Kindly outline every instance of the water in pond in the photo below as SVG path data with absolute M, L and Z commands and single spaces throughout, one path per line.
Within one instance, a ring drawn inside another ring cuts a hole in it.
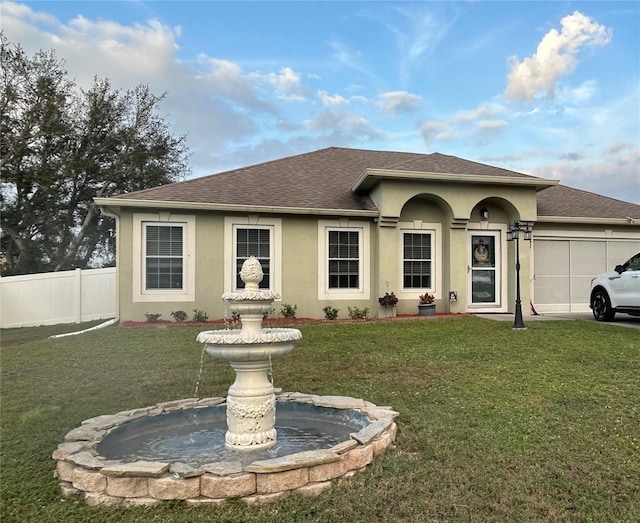
M 145 418 L 127 423 L 112 430 L 96 447 L 97 452 L 107 459 L 127 462 L 140 460 L 174 462 L 183 462 L 195 467 L 208 463 L 224 461 L 241 461 L 244 465 L 257 460 L 273 458 L 309 450 L 325 449 L 349 439 L 349 434 L 360 430 L 369 423 L 365 415 L 356 410 L 326 408 L 293 402 L 278 403 L 276 414 L 276 428 L 278 435 L 276 445 L 268 449 L 249 451 L 232 450 L 225 447 L 224 440 L 226 429 L 226 408 L 222 406 L 183 410 Z

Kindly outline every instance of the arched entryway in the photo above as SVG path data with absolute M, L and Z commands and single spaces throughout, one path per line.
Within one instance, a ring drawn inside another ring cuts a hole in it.
M 517 211 L 512 203 L 502 198 L 490 197 L 479 201 L 473 208 L 467 228 L 467 268 L 466 309 L 471 312 L 509 312 L 512 292 L 510 287 L 513 258 L 506 234 L 509 223 L 517 219 Z

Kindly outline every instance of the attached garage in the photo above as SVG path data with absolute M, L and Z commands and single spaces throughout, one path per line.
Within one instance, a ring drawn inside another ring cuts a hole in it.
M 558 185 L 540 190 L 537 194 L 537 221 L 533 229 L 533 280 L 530 287 L 536 312 L 543 313 L 589 312 L 590 282 L 596 275 L 613 270 L 616 265 L 622 263 L 640 251 L 640 220 L 638 216 L 638 205 L 564 186 Z
M 593 277 L 601 273 L 609 271 L 636 253 L 640 251 L 640 240 L 628 239 L 550 238 L 539 238 L 534 240 L 534 279 L 533 286 L 534 306 L 538 312 L 588 312 L 590 284 Z

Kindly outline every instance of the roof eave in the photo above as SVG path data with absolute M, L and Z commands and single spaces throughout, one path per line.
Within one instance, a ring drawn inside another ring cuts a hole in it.
M 269 206 L 234 204 L 226 204 L 191 202 L 152 200 L 128 199 L 121 199 L 117 198 L 95 198 L 94 200 L 99 206 L 112 208 L 117 207 L 152 208 L 210 211 L 262 213 L 285 214 L 315 215 L 332 216 L 338 215 L 343 216 L 374 218 L 380 213 L 376 210 L 342 209 Z
M 637 225 L 640 223 L 640 219 L 636 219 L 628 217 L 624 218 L 577 217 L 557 216 L 544 216 L 538 215 L 537 222 L 542 223 L 560 223 L 583 224 L 591 224 L 596 225 L 600 224 L 609 225 Z
M 438 181 L 442 181 L 452 183 L 461 183 L 513 185 L 526 186 L 534 187 L 538 190 L 559 184 L 559 180 L 532 177 L 502 176 L 474 175 L 466 174 L 407 171 L 380 169 L 366 169 L 358 178 L 352 187 L 353 192 L 370 189 L 382 180 Z

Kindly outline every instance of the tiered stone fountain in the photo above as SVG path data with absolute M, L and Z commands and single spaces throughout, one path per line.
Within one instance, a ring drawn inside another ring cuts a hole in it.
M 201 332 L 197 337 L 210 355 L 229 361 L 237 375 L 225 398 L 187 398 L 88 419 L 65 435 L 65 440 L 53 453 L 63 496 L 82 494 L 88 505 L 154 505 L 165 500 L 184 500 L 188 505 L 219 504 L 230 498 L 240 498 L 250 504 L 272 502 L 292 494 L 315 495 L 330 487 L 335 480 L 348 477 L 366 466 L 392 443 L 396 435 L 395 412 L 389 407 L 380 407 L 361 399 L 338 396 L 322 396 L 276 390 L 269 378 L 273 360 L 291 351 L 302 335 L 298 329 L 262 328 L 262 319 L 279 295 L 259 288 L 263 270 L 256 259 L 248 259 L 243 266 L 241 275 L 245 290 L 222 295 L 232 311 L 240 315 L 243 328 Z
M 272 309 L 273 300 L 281 298 L 277 293 L 258 288 L 264 274 L 257 258 L 248 258 L 243 265 L 239 276 L 246 286 L 242 291 L 223 294 L 223 300 L 227 302 L 232 313 L 239 314 L 242 324 L 241 331 L 206 331 L 199 334 L 197 340 L 205 344 L 206 352 L 211 355 L 229 361 L 236 374 L 235 383 L 228 389 L 227 404 L 227 416 L 228 430 L 225 436 L 226 447 L 238 450 L 253 450 L 275 446 L 277 435 L 275 424 L 276 398 L 273 385 L 269 379 L 269 374 L 273 360 L 293 350 L 295 341 L 302 338 L 300 330 L 288 328 L 262 328 L 263 315 Z

